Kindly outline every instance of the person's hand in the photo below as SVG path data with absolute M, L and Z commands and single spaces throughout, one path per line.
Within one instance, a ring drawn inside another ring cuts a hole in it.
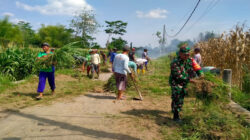
M 43 58 L 47 58 L 48 56 L 49 55 L 44 55 Z
M 196 82 L 192 79 L 190 79 L 190 83 L 194 83 Z
M 134 75 L 131 73 L 128 74 L 132 77 L 131 78 L 135 79 L 134 78 Z
M 204 79 L 205 77 L 203 73 L 200 75 L 200 79 Z

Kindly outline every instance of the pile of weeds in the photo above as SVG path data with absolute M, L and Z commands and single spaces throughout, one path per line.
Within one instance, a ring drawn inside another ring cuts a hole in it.
M 229 87 L 220 80 L 222 79 L 220 79 L 214 75 L 209 73 L 206 73 L 203 78 L 200 78 L 194 79 L 194 83 L 193 84 L 189 84 L 188 91 L 190 94 L 188 95 L 196 97 L 196 99 L 202 101 L 205 105 L 209 104 L 213 102 L 219 102 L 224 101 L 222 102 L 226 102 L 230 101 L 228 99 Z
M 104 85 L 104 91 L 111 92 L 117 92 L 116 83 L 115 76 L 113 75 L 109 78 L 108 82 Z M 133 86 L 133 82 L 130 76 L 127 76 L 128 80 L 127 78 L 127 88 L 129 88 Z

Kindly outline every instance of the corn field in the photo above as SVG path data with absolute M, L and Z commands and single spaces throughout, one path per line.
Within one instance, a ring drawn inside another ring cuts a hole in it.
M 0 51 L 0 74 L 7 76 L 13 81 L 17 80 L 21 80 L 32 74 L 38 74 L 42 64 L 36 59 L 38 54 L 43 49 L 39 48 L 26 48 L 18 47 L 14 46 Z M 57 63 L 56 68 L 57 69 L 73 68 L 82 64 L 78 62 L 78 60 L 74 58 L 74 56 L 78 56 L 85 57 L 89 50 L 85 49 L 77 48 L 72 48 L 72 44 L 68 44 L 61 48 L 55 50 L 55 54 L 53 55 L 55 58 Z
M 235 28 L 231 30 L 228 34 L 224 33 L 218 38 L 213 38 L 206 42 L 201 42 L 197 43 L 195 47 L 197 47 L 201 48 L 202 52 L 201 51 L 204 66 L 214 66 L 220 68 L 221 70 L 226 69 L 232 69 L 232 74 L 233 79 L 232 80 L 233 84 L 238 86 L 242 88 L 243 81 L 243 77 L 247 74 L 249 74 L 250 68 L 250 29 L 245 27 L 244 25 L 240 26 L 238 24 Z

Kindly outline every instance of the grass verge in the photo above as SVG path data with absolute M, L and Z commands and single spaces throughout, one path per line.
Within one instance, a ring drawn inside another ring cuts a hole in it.
M 174 123 L 169 117 L 159 116 L 158 112 L 150 114 L 155 117 L 147 118 L 154 120 L 166 120 L 159 123 L 160 127 L 160 133 L 162 134 L 162 138 L 167 140 L 172 139 L 197 140 L 225 139 L 249 139 L 250 133 L 249 124 L 245 123 L 244 119 L 236 116 L 227 108 L 228 101 L 228 87 L 223 83 L 221 79 L 210 74 L 206 74 L 204 79 L 200 79 L 196 80 L 196 84 L 189 84 L 188 91 L 189 91 L 189 95 L 185 97 L 185 101 L 183 109 L 181 113 L 181 117 L 183 120 L 182 124 Z M 170 66 L 170 60 L 166 57 L 164 57 L 154 61 L 150 64 L 150 70 L 144 75 L 140 74 L 137 82 L 144 96 L 161 100 L 162 98 L 167 96 L 170 98 L 171 93 L 171 89 L 168 82 L 170 71 L 169 64 Z M 127 91 L 128 94 L 132 96 L 137 96 L 133 86 L 131 86 Z M 171 118 L 172 116 L 170 112 Z
M 84 94 L 87 92 L 93 92 L 98 88 L 102 88 L 104 84 L 104 82 L 100 81 L 96 82 L 96 81 L 90 79 L 82 73 L 79 71 L 67 69 L 63 69 L 65 70 L 60 70 L 56 72 L 56 94 L 52 96 L 49 87 L 48 83 L 44 92 L 44 98 L 38 101 L 34 98 L 38 95 L 36 91 L 38 82 L 38 77 L 31 77 L 25 82 L 11 87 L 13 88 L 5 88 L 5 91 L 1 94 L 0 95 L 0 106 L 3 108 L 15 108 L 17 109 L 26 107 L 38 104 L 49 104 L 58 99 L 65 99 L 76 96 Z

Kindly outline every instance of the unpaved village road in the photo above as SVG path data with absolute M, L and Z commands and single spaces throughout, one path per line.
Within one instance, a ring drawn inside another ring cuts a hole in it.
M 7 140 L 13 139 L 14 140 L 25 139 L 47 140 L 51 139 L 56 140 L 89 140 L 100 139 L 104 140 L 117 139 L 122 140 L 157 139 L 161 139 L 159 133 L 159 124 L 156 123 L 156 120 L 152 120 L 142 116 L 147 116 L 147 113 L 158 113 L 157 121 L 164 118 L 165 116 L 169 116 L 170 108 L 170 99 L 164 99 L 164 104 L 158 104 L 160 101 L 153 101 L 150 99 L 146 99 L 142 101 L 124 100 L 126 101 L 115 101 L 115 94 L 103 93 L 90 93 L 73 98 L 73 99 L 60 102 L 56 102 L 50 105 L 38 105 L 18 110 L 9 110 L 0 112 L 0 139 Z M 110 75 L 101 75 L 100 79 L 104 78 L 104 81 L 108 79 Z

